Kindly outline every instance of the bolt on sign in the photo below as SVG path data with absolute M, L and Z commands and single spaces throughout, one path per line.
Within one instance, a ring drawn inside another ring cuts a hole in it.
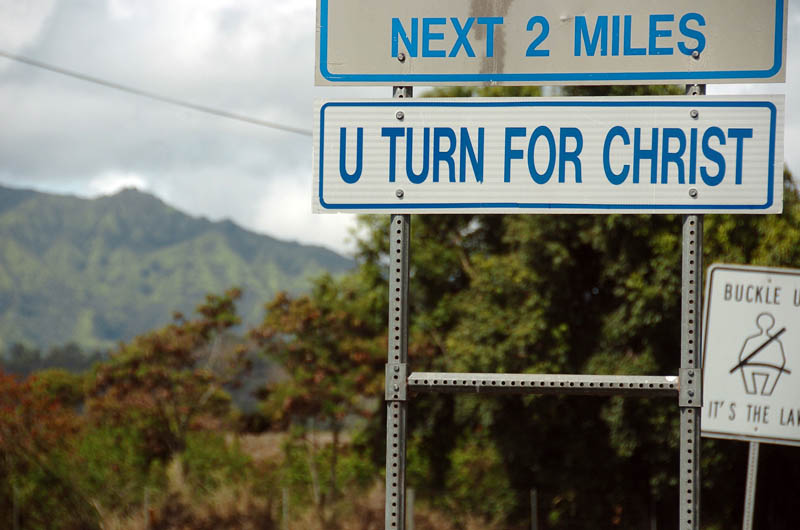
M 377 2 L 373 0 L 317 0 L 316 83 L 365 85 L 500 84 L 513 85 L 784 82 L 785 76 L 785 39 L 788 4 L 787 0 L 738 0 L 734 2 L 699 2 L 695 0 L 618 0 L 599 2 L 568 0 L 530 2 L 519 0 L 406 0 L 402 2 Z
M 781 213 L 782 207 L 783 114 L 784 96 L 742 96 L 734 97 L 534 98 L 525 99 L 467 98 L 317 101 L 315 113 L 313 208 L 315 212 L 488 213 Z
M 715 264 L 707 272 L 706 316 L 704 324 L 703 397 L 702 436 L 791 445 L 800 445 L 800 270 Z

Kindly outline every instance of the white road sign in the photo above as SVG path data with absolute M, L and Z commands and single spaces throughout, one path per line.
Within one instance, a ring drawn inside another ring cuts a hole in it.
M 716 264 L 708 270 L 704 335 L 702 436 L 793 445 L 800 445 L 800 270 L 796 270 Z
M 517 85 L 784 82 L 787 0 L 740 0 L 735 2 L 684 0 L 612 0 L 608 1 L 556 0 L 533 2 L 506 0 L 406 0 L 395 2 L 368 0 L 317 0 L 316 83 L 325 84 L 431 85 L 436 84 L 500 84 Z
M 781 213 L 782 207 L 783 114 L 784 96 L 705 97 L 567 98 L 502 99 L 498 98 L 406 99 L 317 101 L 315 108 L 313 210 L 317 212 L 448 213 L 461 212 L 502 213 Z

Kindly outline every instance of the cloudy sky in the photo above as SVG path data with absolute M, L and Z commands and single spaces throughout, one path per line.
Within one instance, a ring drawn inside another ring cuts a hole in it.
M 131 185 L 150 192 L 183 211 L 213 219 L 230 218 L 246 228 L 280 238 L 324 245 L 346 253 L 352 246 L 347 233 L 354 224 L 353 215 L 311 215 L 311 137 L 212 116 L 99 86 L 0 57 L 0 184 L 93 197 Z M 315 0 L 0 0 L 0 50 L 165 96 L 311 131 L 314 97 L 389 97 L 392 88 L 314 87 L 314 52 Z M 709 94 L 786 93 L 786 158 L 788 167 L 800 174 L 800 49 L 800 0 L 790 0 L 786 84 L 709 86 Z

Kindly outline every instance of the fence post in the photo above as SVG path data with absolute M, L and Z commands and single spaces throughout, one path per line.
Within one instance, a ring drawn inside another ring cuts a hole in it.
M 536 488 L 530 490 L 530 498 L 531 520 L 531 530 L 538 530 L 538 492 Z

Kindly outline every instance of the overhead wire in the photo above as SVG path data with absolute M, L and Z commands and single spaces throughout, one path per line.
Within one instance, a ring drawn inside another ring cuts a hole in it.
M 0 50 L 0 56 L 38 68 L 117 90 L 169 104 L 217 116 L 260 126 L 312 137 L 312 130 L 291 126 L 234 113 L 194 103 L 117 83 L 64 68 L 19 55 Z

